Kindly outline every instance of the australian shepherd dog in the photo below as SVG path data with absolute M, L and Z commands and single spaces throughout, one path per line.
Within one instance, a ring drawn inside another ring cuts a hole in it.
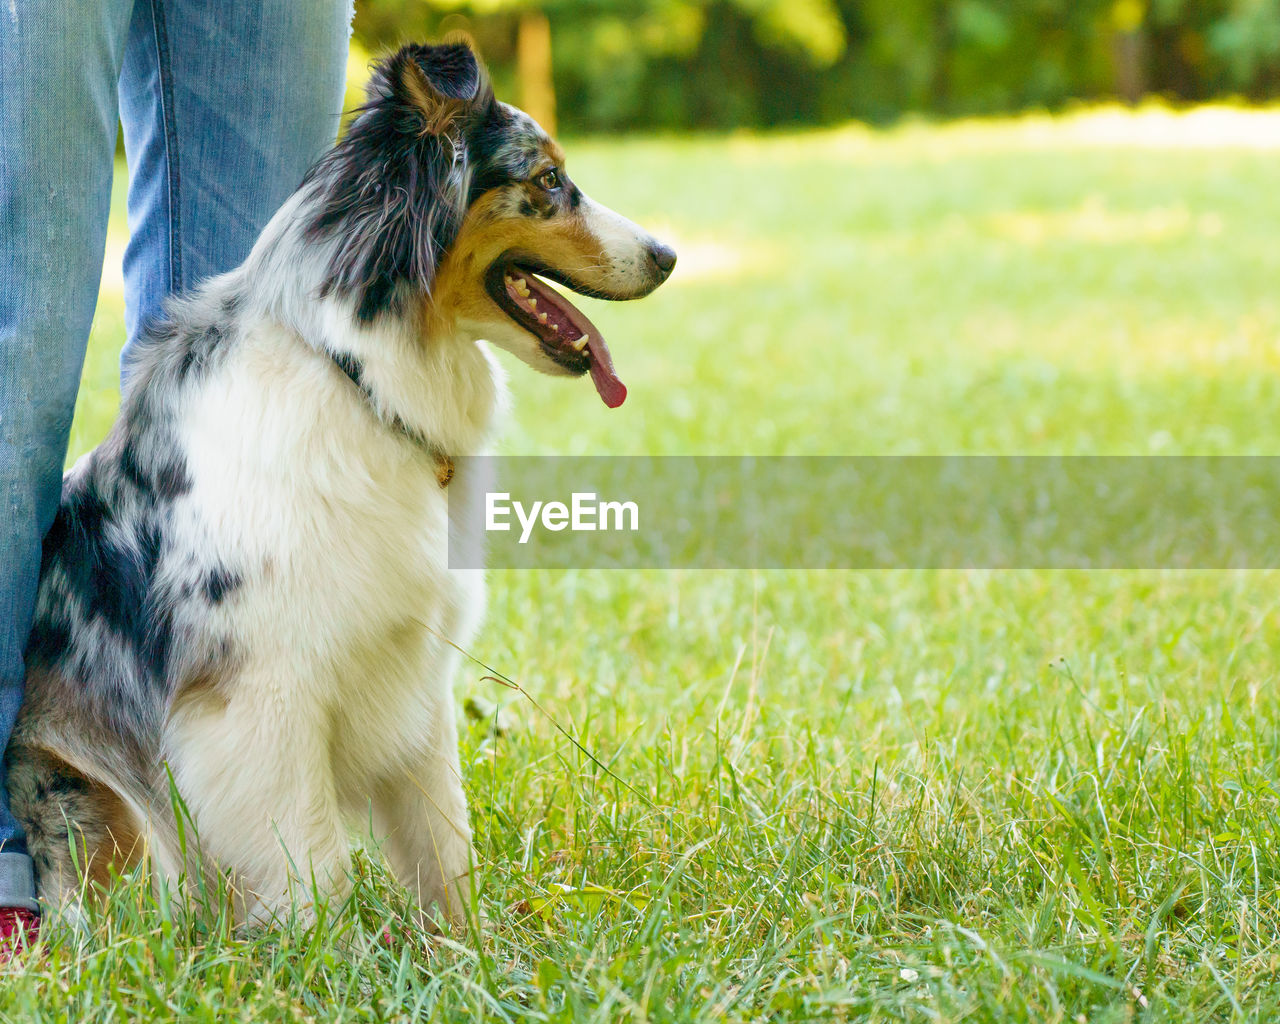
M 85 877 L 99 882 L 142 858 L 173 880 L 216 869 L 228 881 L 240 921 L 267 922 L 349 892 L 352 832 L 371 833 L 425 918 L 458 918 L 465 906 L 472 845 L 458 755 L 451 675 L 482 614 L 482 574 L 449 569 L 447 495 L 476 481 L 472 457 L 485 451 L 504 410 L 504 383 L 486 340 L 549 375 L 590 376 L 606 406 L 626 397 L 601 334 L 547 279 L 580 294 L 618 300 L 645 296 L 669 277 L 676 255 L 635 224 L 587 198 L 567 175 L 562 149 L 526 114 L 497 100 L 467 43 L 405 46 L 376 66 L 368 96 L 342 141 L 321 159 L 266 227 L 244 265 L 171 302 L 132 360 L 121 415 L 107 439 L 69 471 L 44 552 L 22 713 L 6 758 L 12 809 L 25 827 L 43 901 L 75 910 Z M 195 865 L 183 820 L 189 815 L 199 839 Z

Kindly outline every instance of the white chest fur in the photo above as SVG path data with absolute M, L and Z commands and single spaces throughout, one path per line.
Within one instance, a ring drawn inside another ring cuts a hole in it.
M 214 551 L 238 586 L 206 627 L 223 631 L 245 684 L 235 691 L 246 712 L 316 733 L 307 743 L 327 745 L 339 793 L 357 802 L 370 782 L 452 735 L 449 688 L 458 653 L 447 641 L 466 647 L 483 612 L 483 574 L 448 568 L 448 494 L 438 482 L 433 459 L 375 415 L 367 398 L 326 359 L 283 329 L 264 327 L 246 340 L 195 396 L 181 432 L 193 488 L 175 510 L 172 541 L 198 559 Z M 500 379 L 488 353 L 472 343 L 434 361 L 437 381 L 416 366 L 397 375 L 393 361 L 368 359 L 372 384 L 407 422 L 457 456 L 453 490 L 473 484 L 461 443 L 480 447 L 502 399 Z

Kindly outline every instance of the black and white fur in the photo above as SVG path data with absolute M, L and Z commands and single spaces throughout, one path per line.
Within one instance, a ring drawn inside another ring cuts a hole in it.
M 395 872 L 421 905 L 460 914 L 471 863 L 470 831 L 459 763 L 451 681 L 458 655 L 477 629 L 485 600 L 481 573 L 447 568 L 448 488 L 473 486 L 468 456 L 485 451 L 505 410 L 503 376 L 481 338 L 497 342 L 544 371 L 565 372 L 533 337 L 486 297 L 479 280 L 489 265 L 482 249 L 505 231 L 528 238 L 595 239 L 590 274 L 570 285 L 615 299 L 638 296 L 662 283 L 673 259 L 639 228 L 579 193 L 538 193 L 529 180 L 557 148 L 527 115 L 496 101 L 467 45 L 408 46 L 378 66 L 368 100 L 343 141 L 323 159 L 269 224 L 244 265 L 173 302 L 137 355 L 120 416 L 108 438 L 67 473 L 58 516 L 45 544 L 35 625 L 27 653 L 28 694 L 7 759 L 13 811 L 25 825 L 42 899 L 56 906 L 74 900 L 81 871 L 105 881 L 107 863 L 128 863 L 146 853 L 171 878 L 195 869 L 179 853 L 169 774 L 198 827 L 201 869 L 214 864 L 232 880 L 242 919 L 261 922 L 349 887 L 350 835 L 372 827 Z M 470 211 L 484 207 L 484 224 L 469 225 Z

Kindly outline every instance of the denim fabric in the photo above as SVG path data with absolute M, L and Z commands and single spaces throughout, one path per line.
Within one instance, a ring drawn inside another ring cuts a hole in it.
M 6 522 L 0 541 L 0 744 L 7 743 L 23 690 L 23 652 L 33 613 L 42 539 L 56 513 L 70 424 L 102 269 L 118 116 L 123 123 L 130 173 L 129 208 L 130 242 L 124 260 L 128 349 L 166 295 L 240 264 L 264 224 L 335 135 L 341 109 L 352 0 L 0 0 L 0 511 Z M 0 773 L 0 888 L 0 906 L 29 906 L 29 875 L 7 858 L 25 855 L 25 839 L 8 810 Z

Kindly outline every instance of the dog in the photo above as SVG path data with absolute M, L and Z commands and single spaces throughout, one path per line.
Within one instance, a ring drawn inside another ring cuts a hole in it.
M 504 377 L 487 342 L 547 374 L 591 378 L 606 406 L 618 406 L 626 394 L 601 333 L 549 280 L 580 294 L 616 300 L 644 297 L 671 275 L 676 254 L 634 223 L 589 199 L 567 175 L 562 149 L 526 113 L 499 101 L 469 43 L 407 44 L 375 65 L 366 103 L 264 230 L 243 265 L 170 302 L 133 357 L 119 419 L 104 442 L 66 473 L 56 520 L 45 541 L 23 707 L 5 760 L 12 810 L 25 828 L 42 902 L 76 911 L 85 878 L 101 883 L 142 859 L 174 881 L 214 870 L 227 882 L 240 924 L 274 922 L 350 893 L 351 832 L 371 833 L 426 921 L 458 920 L 467 904 L 472 852 L 450 679 L 483 614 L 483 574 L 448 568 L 449 493 L 477 485 L 471 458 L 487 451 L 507 405 Z M 188 815 L 199 838 L 196 854 L 183 823 Z

